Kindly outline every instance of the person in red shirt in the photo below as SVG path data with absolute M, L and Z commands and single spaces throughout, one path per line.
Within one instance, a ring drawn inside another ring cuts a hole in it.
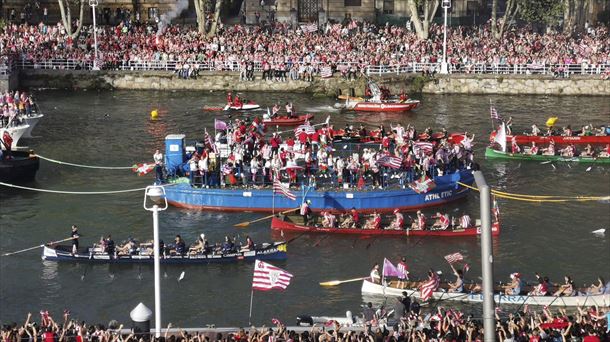
M 298 139 L 300 143 L 304 145 L 308 140 L 308 136 L 304 128 L 298 135 Z

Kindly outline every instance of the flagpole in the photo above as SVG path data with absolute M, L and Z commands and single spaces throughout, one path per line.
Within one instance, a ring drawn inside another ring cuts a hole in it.
M 492 132 L 494 131 L 494 124 L 493 120 L 495 120 L 491 116 L 492 104 L 493 106 L 491 98 L 489 99 L 490 103 L 490 120 L 491 124 Z
M 252 325 L 251 320 L 252 315 L 253 299 L 253 295 L 254 289 L 252 288 L 251 292 L 251 296 L 250 305 L 249 314 L 248 325 L 250 326 Z
M 273 180 L 272 185 L 272 214 L 275 215 L 275 187 L 276 177 L 273 171 L 271 171 L 273 176 L 272 177 Z

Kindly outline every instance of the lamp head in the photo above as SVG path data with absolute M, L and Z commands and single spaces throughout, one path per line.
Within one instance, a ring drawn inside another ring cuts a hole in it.
M 98 4 L 98 0 L 89 0 L 89 5 L 92 6 L 97 6 Z
M 168 206 L 167 200 L 165 194 L 165 189 L 161 186 L 154 185 L 146 187 L 143 206 L 147 210 L 152 210 L 156 204 L 158 210 L 165 210 Z M 152 201 L 153 206 L 147 206 L 147 198 L 149 201 L 149 205 Z

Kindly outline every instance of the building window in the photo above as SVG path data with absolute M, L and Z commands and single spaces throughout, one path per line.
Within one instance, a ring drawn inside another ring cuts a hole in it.
M 394 0 L 384 0 L 383 5 L 383 13 L 386 14 L 393 14 L 394 10 Z
M 361 6 L 361 0 L 344 0 L 344 6 Z

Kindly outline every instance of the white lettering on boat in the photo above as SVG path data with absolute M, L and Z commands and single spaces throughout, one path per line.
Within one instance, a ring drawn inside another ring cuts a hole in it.
M 346 193 L 346 198 L 351 199 L 355 198 L 354 197 L 353 193 Z
M 252 192 L 243 192 L 243 197 L 252 197 Z
M 428 194 L 426 195 L 424 200 L 426 201 L 437 200 L 449 197 L 451 197 L 453 192 L 452 190 L 447 190 L 449 191 L 445 191 L 438 193 L 434 193 Z

